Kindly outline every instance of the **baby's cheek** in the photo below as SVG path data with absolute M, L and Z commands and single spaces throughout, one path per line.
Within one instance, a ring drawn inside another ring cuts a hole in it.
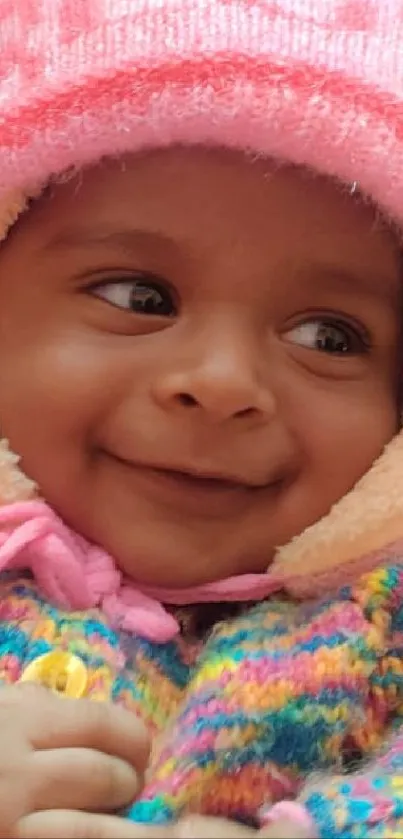
M 311 464 L 312 472 L 318 479 L 323 478 L 333 486 L 334 500 L 345 494 L 370 467 L 396 432 L 396 400 L 391 388 L 385 384 L 376 390 L 376 400 L 374 396 L 373 382 L 335 382 L 322 393 L 317 396 L 301 415 L 300 432 L 307 456 L 307 461 Z

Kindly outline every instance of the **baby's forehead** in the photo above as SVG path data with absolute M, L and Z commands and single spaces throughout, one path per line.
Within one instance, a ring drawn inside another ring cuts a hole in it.
M 59 214 L 70 207 L 76 211 L 83 203 L 98 202 L 101 195 L 106 207 L 118 192 L 130 190 L 132 185 L 147 186 L 157 197 L 160 203 L 173 204 L 186 183 L 193 180 L 199 185 L 205 181 L 220 179 L 220 190 L 234 193 L 247 183 L 254 187 L 254 192 L 268 199 L 274 193 L 278 196 L 284 195 L 284 199 L 299 197 L 302 204 L 307 196 L 310 204 L 328 201 L 339 202 L 347 212 L 354 212 L 377 228 L 389 228 L 388 223 L 370 201 L 362 197 L 357 183 L 346 185 L 327 175 L 321 175 L 304 167 L 251 156 L 230 149 L 195 147 L 184 148 L 173 147 L 165 149 L 152 150 L 146 153 L 129 154 L 116 158 L 107 158 L 89 166 L 53 177 L 49 182 L 29 204 L 31 209 L 52 213 L 55 207 Z M 138 206 L 148 196 L 133 189 L 131 193 L 132 203 Z M 177 189 L 166 194 L 165 183 L 174 182 Z
M 385 282 L 385 275 L 390 275 L 394 292 L 399 293 L 401 269 L 400 242 L 395 230 L 370 203 L 362 199 L 357 185 L 348 187 L 299 167 L 278 165 L 268 160 L 252 160 L 245 155 L 218 149 L 171 149 L 104 161 L 78 172 L 71 172 L 52 180 L 37 198 L 33 199 L 11 232 L 11 240 L 18 236 L 20 248 L 25 243 L 35 251 L 53 244 L 93 243 L 109 238 L 109 244 L 130 239 L 131 232 L 144 242 L 149 239 L 150 248 L 159 249 L 160 240 L 165 245 L 169 239 L 180 248 L 183 242 L 204 245 L 207 238 L 220 250 L 220 242 L 225 236 L 237 246 L 242 243 L 246 252 L 249 239 L 254 242 L 254 256 L 261 254 L 263 261 L 277 248 L 280 237 L 284 243 L 282 259 L 307 261 L 307 267 L 317 259 L 323 262 L 328 250 L 330 262 L 337 256 L 336 263 L 346 259 L 361 263 L 362 270 L 371 274 L 380 295 L 391 293 L 391 282 Z M 113 236 L 105 236 L 105 230 L 110 230 Z

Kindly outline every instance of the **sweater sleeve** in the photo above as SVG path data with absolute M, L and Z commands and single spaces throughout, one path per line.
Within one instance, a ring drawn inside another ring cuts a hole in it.
M 366 764 L 363 770 L 348 775 L 330 776 L 314 783 L 310 782 L 302 789 L 299 799 L 301 806 L 301 821 L 308 813 L 320 839 L 402 839 L 403 835 L 403 726 L 401 725 L 390 741 L 385 752 Z

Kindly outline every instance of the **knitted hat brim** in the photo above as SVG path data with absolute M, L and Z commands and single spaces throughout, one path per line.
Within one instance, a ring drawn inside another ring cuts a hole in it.
M 357 183 L 361 193 L 368 196 L 394 219 L 403 218 L 403 109 L 401 103 L 358 80 L 347 85 L 342 73 L 298 62 L 286 66 L 278 62 L 224 53 L 210 60 L 200 57 L 146 67 L 122 69 L 100 78 L 84 78 L 55 91 L 41 89 L 39 96 L 4 115 L 0 125 L 0 203 L 6 207 L 9 193 L 35 191 L 53 175 L 88 165 L 100 158 L 177 144 L 219 146 L 242 150 L 306 166 L 349 183 Z

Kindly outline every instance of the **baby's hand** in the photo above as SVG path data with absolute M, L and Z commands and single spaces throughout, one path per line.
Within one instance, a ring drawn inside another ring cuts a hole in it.
M 209 818 L 198 818 L 186 819 L 170 827 L 162 827 L 148 828 L 143 825 L 137 825 L 116 817 L 78 812 L 53 811 L 31 815 L 22 821 L 18 839 L 314 839 L 314 835 L 294 822 L 282 819 L 259 831 L 255 831 L 224 820 Z
M 255 830 L 224 819 L 220 819 L 204 817 L 190 817 L 182 820 L 164 832 L 157 829 L 147 831 L 141 830 L 131 835 L 130 839 L 170 839 L 315 839 L 313 832 L 299 823 L 288 818 L 282 817 L 260 830 Z M 120 839 L 118 834 L 115 839 Z
M 132 714 L 110 704 L 60 698 L 37 685 L 25 684 L 0 688 L 0 839 L 29 835 L 29 820 L 34 813 L 34 827 L 40 831 L 41 812 L 50 810 L 110 812 L 129 804 L 139 792 L 149 753 L 148 737 L 142 725 Z M 68 830 L 69 815 L 64 811 L 64 829 Z M 66 835 L 61 831 L 53 834 L 56 838 Z M 77 815 L 72 812 L 71 818 L 73 825 Z M 69 832 L 67 836 L 80 835 Z
M 19 839 L 314 839 L 313 832 L 303 827 L 299 823 L 283 818 L 276 820 L 273 824 L 258 831 L 238 825 L 233 822 L 219 819 L 198 817 L 186 818 L 168 827 L 148 827 L 144 825 L 137 825 L 115 817 L 78 812 L 53 811 L 29 816 L 21 822 L 21 830 L 18 835 Z

